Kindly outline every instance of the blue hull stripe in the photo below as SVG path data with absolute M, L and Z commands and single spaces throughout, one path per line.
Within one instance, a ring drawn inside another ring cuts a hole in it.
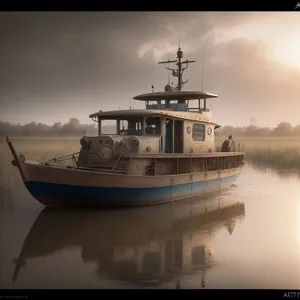
M 27 181 L 25 184 L 28 190 L 38 201 L 47 206 L 83 205 L 110 206 L 125 206 L 146 205 L 167 202 L 215 191 L 216 190 L 230 186 L 237 178 L 240 175 L 235 175 L 224 178 L 218 179 L 196 182 L 189 184 L 178 185 L 155 188 L 118 188 L 96 187 L 76 186 L 60 184 L 31 181 Z

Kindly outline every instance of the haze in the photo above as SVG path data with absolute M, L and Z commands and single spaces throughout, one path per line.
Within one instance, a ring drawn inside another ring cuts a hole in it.
M 222 125 L 247 126 L 255 120 L 255 125 L 274 127 L 282 121 L 290 122 L 293 126 L 299 124 L 300 106 L 300 41 L 298 37 L 300 28 L 300 13 L 271 12 L 267 13 L 215 12 L 1 12 L 0 17 L 0 121 L 24 124 L 33 121 L 45 123 L 50 125 L 57 121 L 66 122 L 72 117 L 76 117 L 83 123 L 93 123 L 88 115 L 99 110 L 127 109 L 130 105 L 142 109 L 143 104 L 131 99 L 137 94 L 150 92 L 152 83 L 160 92 L 168 82 L 168 74 L 162 65 L 156 63 L 161 59 L 175 58 L 180 36 L 180 44 L 186 59 L 197 60 L 196 64 L 191 64 L 184 75 L 190 80 L 185 86 L 186 90 L 201 90 L 201 57 L 203 57 L 203 86 L 205 91 L 218 94 L 219 98 L 208 101 L 212 105 L 213 119 Z

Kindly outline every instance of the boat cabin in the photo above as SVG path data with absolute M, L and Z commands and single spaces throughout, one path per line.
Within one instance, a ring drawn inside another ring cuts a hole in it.
M 224 154 L 219 160 L 219 154 L 215 146 L 214 131 L 221 126 L 211 120 L 211 111 L 207 108 L 207 99 L 216 98 L 217 95 L 201 91 L 182 91 L 182 87 L 186 81 L 182 81 L 182 75 L 188 64 L 195 61 L 182 60 L 183 53 L 179 47 L 177 54 L 178 60 L 162 62 L 167 63 L 176 62 L 177 69 L 166 68 L 179 80 L 176 87 L 169 83 L 165 87 L 165 92 L 153 92 L 137 95 L 132 99 L 145 102 L 145 109 L 134 109 L 107 111 L 100 111 L 89 115 L 98 125 L 98 135 L 93 137 L 83 137 L 80 142 L 82 146 L 78 161 L 79 166 L 91 166 L 138 175 L 162 175 L 179 174 L 209 170 L 225 169 L 230 165 L 239 165 L 240 158 L 231 157 L 227 159 Z M 114 132 L 108 133 L 105 124 L 109 119 L 110 125 L 114 124 Z
M 107 142 L 117 150 L 125 152 L 147 154 L 170 153 L 189 153 L 214 152 L 214 130 L 220 126 L 211 121 L 211 113 L 206 107 L 206 98 L 213 98 L 218 96 L 202 92 L 166 92 L 164 93 L 152 93 L 139 95 L 133 98 L 136 100 L 144 101 L 146 106 L 145 110 L 136 110 L 134 109 L 95 113 L 89 116 L 98 124 L 98 137 L 92 138 L 99 140 L 96 145 L 100 145 Z M 107 120 L 111 120 L 115 125 L 115 130 L 113 134 L 104 134 L 105 127 L 101 124 Z M 199 106 L 193 107 L 189 105 L 193 99 Z

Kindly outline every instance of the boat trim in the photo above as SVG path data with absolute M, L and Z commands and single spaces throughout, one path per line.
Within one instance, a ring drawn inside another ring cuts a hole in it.
M 102 119 L 109 118 L 118 118 L 128 116 L 137 116 L 141 117 L 146 116 L 144 117 L 151 116 L 162 116 L 176 119 L 193 121 L 198 122 L 202 122 L 217 125 L 219 125 L 213 121 L 210 121 L 209 118 L 204 115 L 200 113 L 194 112 L 181 112 L 177 111 L 159 110 L 143 110 L 129 109 L 129 110 L 107 111 L 104 112 L 100 111 L 89 115 L 90 118 L 99 117 Z
M 127 157 L 132 158 L 161 158 L 170 159 L 179 158 L 177 159 L 184 158 L 196 158 L 217 157 L 227 157 L 243 155 L 246 153 L 242 152 L 217 152 L 197 153 L 167 153 L 147 154 L 142 154 L 136 153 L 130 154 L 129 153 Z
M 133 97 L 134 100 L 147 101 L 168 100 L 172 101 L 173 100 L 192 100 L 213 98 L 217 98 L 219 96 L 218 95 L 201 91 L 174 91 L 170 92 L 155 92 L 137 95 L 138 96 Z

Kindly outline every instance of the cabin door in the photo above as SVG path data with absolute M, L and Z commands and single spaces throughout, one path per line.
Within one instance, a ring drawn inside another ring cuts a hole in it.
M 165 143 L 165 152 L 168 153 L 173 153 L 173 120 L 169 119 L 166 119 L 166 126 Z
M 183 121 L 177 120 L 175 120 L 174 141 L 174 152 L 177 153 L 182 153 L 184 152 L 183 141 Z

